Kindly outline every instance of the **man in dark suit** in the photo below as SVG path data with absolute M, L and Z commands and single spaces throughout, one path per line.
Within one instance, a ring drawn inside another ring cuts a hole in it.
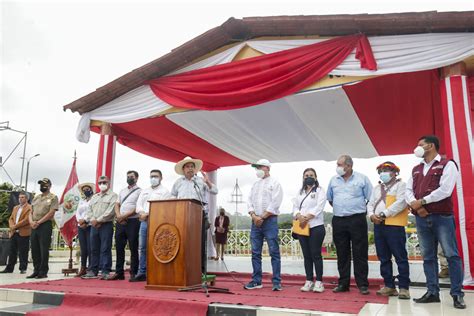
M 19 205 L 15 206 L 9 219 L 9 235 L 11 242 L 10 252 L 6 268 L 2 271 L 0 273 L 13 273 L 15 265 L 17 261 L 17 257 L 19 257 L 20 265 L 20 273 L 22 274 L 26 273 L 28 261 L 29 242 L 31 233 L 31 227 L 29 221 L 29 216 L 31 212 L 31 206 L 28 202 L 27 193 L 21 192 L 19 195 Z

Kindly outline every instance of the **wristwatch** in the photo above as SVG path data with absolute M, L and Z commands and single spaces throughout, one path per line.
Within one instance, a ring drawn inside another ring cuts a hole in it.
M 421 205 L 426 205 L 427 203 L 425 199 L 421 199 Z

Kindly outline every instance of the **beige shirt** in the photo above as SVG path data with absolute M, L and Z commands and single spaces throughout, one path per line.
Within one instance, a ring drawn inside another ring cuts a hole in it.
M 99 222 L 109 222 L 114 220 L 115 214 L 114 208 L 116 203 L 118 202 L 118 195 L 109 189 L 104 193 L 98 193 L 94 195 L 91 199 L 89 203 L 89 208 L 84 218 L 88 222 L 89 222 L 95 219 Z
M 36 195 L 33 200 L 32 205 L 32 220 L 37 221 L 44 217 L 51 209 L 55 209 L 57 211 L 59 207 L 58 198 L 56 195 L 51 192 L 45 195 L 41 194 Z M 54 218 L 49 219 L 53 220 Z

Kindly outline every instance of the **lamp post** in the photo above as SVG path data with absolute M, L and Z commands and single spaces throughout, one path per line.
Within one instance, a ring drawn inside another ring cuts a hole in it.
M 26 176 L 25 185 L 25 191 L 28 192 L 27 190 L 28 182 L 29 168 L 30 164 L 30 160 L 36 157 L 40 156 L 40 154 L 35 154 L 35 155 L 29 158 L 27 162 Z

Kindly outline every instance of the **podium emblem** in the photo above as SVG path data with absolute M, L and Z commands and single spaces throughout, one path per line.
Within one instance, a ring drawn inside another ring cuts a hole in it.
M 153 248 L 153 253 L 156 259 L 161 263 L 168 263 L 175 259 L 178 253 L 180 245 L 180 237 L 178 229 L 175 225 L 165 223 L 159 226 L 155 232 L 153 240 L 154 241 Z

